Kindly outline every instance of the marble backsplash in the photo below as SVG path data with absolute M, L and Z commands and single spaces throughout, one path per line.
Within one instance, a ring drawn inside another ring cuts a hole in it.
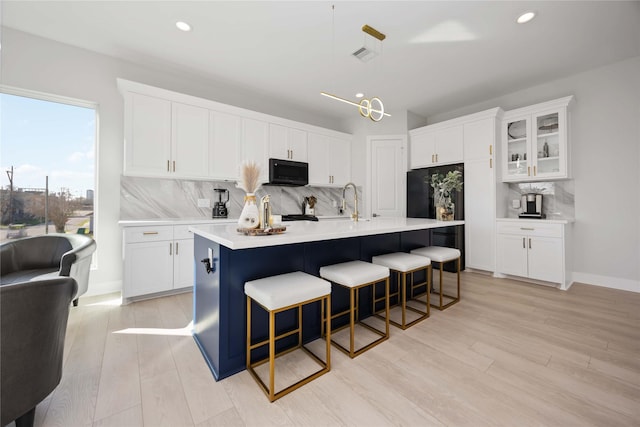
M 565 180 L 561 181 L 542 182 L 522 183 L 511 183 L 508 185 L 507 208 L 507 218 L 518 218 L 518 214 L 521 212 L 521 208 L 513 208 L 512 204 L 512 200 L 520 200 L 521 194 L 532 193 L 541 193 L 543 197 L 542 207 L 547 219 L 563 219 L 575 217 L 575 189 L 574 180 Z
M 245 192 L 237 187 L 235 182 L 219 181 L 199 181 L 121 176 L 120 201 L 120 220 L 168 219 L 181 218 L 211 218 L 216 195 L 213 188 L 223 188 L 229 190 L 228 218 L 235 219 L 239 217 L 244 201 Z M 256 192 L 257 199 L 269 193 L 273 214 L 302 214 L 303 197 L 316 196 L 315 216 L 336 216 L 342 199 L 342 188 L 310 187 L 292 187 L 263 185 Z M 345 215 L 349 215 L 353 209 L 353 191 L 350 187 L 346 192 L 347 208 Z M 364 202 L 362 196 L 362 188 L 358 187 L 359 210 L 363 212 Z M 198 207 L 198 199 L 210 199 L 211 207 Z

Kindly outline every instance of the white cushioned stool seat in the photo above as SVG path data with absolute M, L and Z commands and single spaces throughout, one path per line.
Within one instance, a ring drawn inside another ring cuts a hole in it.
M 321 267 L 319 272 L 321 277 L 347 287 L 355 287 L 363 284 L 386 279 L 389 275 L 389 269 L 386 267 L 369 263 L 362 261 L 351 261 L 343 263 Z
M 400 272 L 406 272 L 421 268 L 427 267 L 431 262 L 429 258 L 422 256 L 400 252 L 395 253 L 391 253 L 372 257 L 372 263 L 374 264 L 381 265 Z
M 303 272 L 298 271 L 250 281 L 246 282 L 244 288 L 245 294 L 269 310 L 274 310 L 317 298 L 327 295 L 331 293 L 331 284 L 327 281 Z
M 461 254 L 460 250 L 454 248 L 435 246 L 430 246 L 428 247 L 424 247 L 411 250 L 411 254 L 419 255 L 428 258 L 432 261 L 437 262 L 445 262 L 453 260 L 459 258 Z

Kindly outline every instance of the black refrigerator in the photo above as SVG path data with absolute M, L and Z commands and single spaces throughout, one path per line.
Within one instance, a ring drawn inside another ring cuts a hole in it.
M 434 191 L 430 184 L 431 176 L 435 174 L 444 174 L 456 170 L 461 171 L 464 183 L 464 165 L 458 164 L 411 170 L 407 172 L 407 217 L 416 218 L 430 218 L 435 219 L 435 210 L 433 193 Z M 458 248 L 461 252 L 461 269 L 464 270 L 465 266 L 464 233 L 464 226 L 450 226 L 430 230 L 430 245 Z M 464 220 L 464 184 L 463 189 L 455 194 L 454 201 L 455 207 L 454 220 Z M 451 272 L 456 272 L 455 263 L 447 263 L 444 269 Z

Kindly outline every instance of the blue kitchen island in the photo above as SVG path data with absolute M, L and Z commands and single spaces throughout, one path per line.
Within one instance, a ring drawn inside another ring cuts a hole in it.
M 375 218 L 371 220 L 354 222 L 350 220 L 303 221 L 288 223 L 286 233 L 265 236 L 246 236 L 237 232 L 237 224 L 201 225 L 189 227 L 194 234 L 195 281 L 194 286 L 194 338 L 216 379 L 220 380 L 245 369 L 246 305 L 243 284 L 247 281 L 300 270 L 318 277 L 321 266 L 354 260 L 370 261 L 373 256 L 398 251 L 406 252 L 430 244 L 430 229 L 463 225 L 464 221 L 440 221 L 416 218 Z M 304 308 L 304 342 L 318 338 L 320 334 L 319 309 L 319 304 Z M 267 335 L 267 314 L 255 310 L 252 335 L 258 339 Z M 294 312 L 283 312 L 277 318 L 279 331 L 294 326 L 297 318 Z M 340 307 L 347 304 L 349 294 L 339 295 L 335 286 L 332 296 L 332 307 Z M 371 314 L 370 304 L 365 303 L 371 296 L 363 292 L 360 316 L 363 318 Z M 285 347 L 290 345 L 286 339 L 277 344 Z M 256 350 L 255 358 L 265 356 Z

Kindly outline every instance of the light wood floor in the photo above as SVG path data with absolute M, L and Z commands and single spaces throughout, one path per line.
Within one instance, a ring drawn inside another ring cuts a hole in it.
M 58 388 L 37 408 L 36 426 L 265 426 L 274 425 L 423 426 L 430 425 L 467 426 L 640 426 L 640 294 L 578 284 L 566 291 L 473 273 L 463 273 L 462 302 L 442 312 L 432 310 L 432 317 L 404 331 L 392 326 L 390 339 L 353 360 L 332 348 L 332 371 L 271 404 L 246 371 L 216 383 L 188 332 L 192 309 L 191 293 L 124 305 L 108 305 L 117 297 L 80 298 L 80 306 L 71 310 L 65 353 L 64 376 Z

